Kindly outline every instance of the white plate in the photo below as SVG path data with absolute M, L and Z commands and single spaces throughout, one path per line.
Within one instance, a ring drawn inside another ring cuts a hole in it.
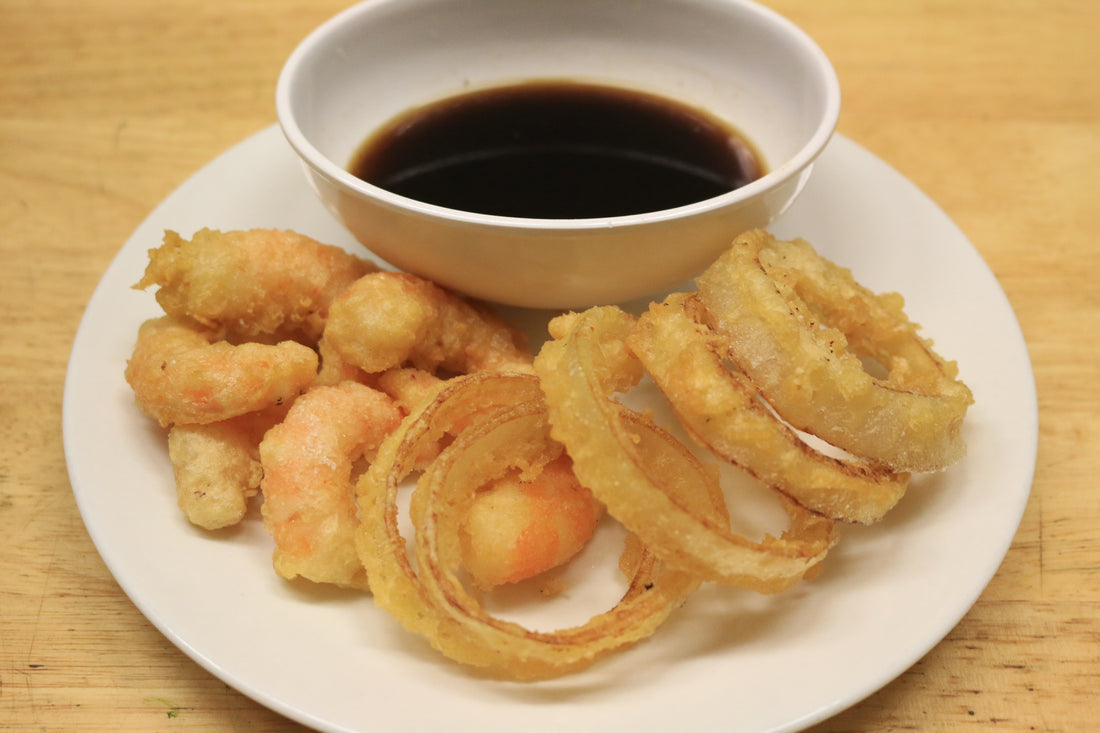
M 903 672 L 942 639 L 965 614 L 994 575 L 1015 533 L 1031 487 L 1037 443 L 1037 408 L 1033 376 L 1018 323 L 995 278 L 966 238 L 936 206 L 898 173 L 844 137 L 833 139 L 800 201 L 775 229 L 779 236 L 803 236 L 875 290 L 898 290 L 907 296 L 908 312 L 934 336 L 939 352 L 957 361 L 977 400 L 967 419 L 968 458 L 945 473 L 919 482 L 880 526 L 848 529 L 819 579 L 774 598 L 721 588 L 703 588 L 650 640 L 579 675 L 532 685 L 483 679 L 441 659 L 418 638 L 402 632 L 368 597 L 283 583 L 270 568 L 271 543 L 254 517 L 237 529 L 212 536 L 190 527 L 177 512 L 163 433 L 137 411 L 122 373 L 140 321 L 159 313 L 152 294 L 132 290 L 164 229 L 286 227 L 356 250 L 358 245 L 320 208 L 278 130 L 272 126 L 245 141 L 206 166 L 158 207 L 123 247 L 90 301 L 73 347 L 64 396 L 64 440 L 72 486 L 89 533 L 121 587 L 159 631 L 215 676 L 278 712 L 319 730 L 391 733 L 428 730 L 529 731 L 791 731 L 804 728 L 858 702 Z

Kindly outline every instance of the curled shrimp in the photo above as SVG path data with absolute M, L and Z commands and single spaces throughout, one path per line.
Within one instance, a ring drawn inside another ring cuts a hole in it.
M 294 402 L 285 419 L 266 433 L 258 448 L 264 476 L 260 484 L 264 501 L 261 510 L 265 526 L 276 543 L 273 559 L 275 570 L 282 578 L 291 579 L 300 576 L 318 583 L 331 583 L 344 587 L 368 589 L 367 578 L 355 548 L 354 536 L 358 523 L 353 481 L 357 463 L 368 457 L 401 420 L 402 412 L 389 396 L 357 382 L 348 381 L 340 384 L 316 386 Z
M 134 287 L 141 289 L 157 284 L 156 299 L 167 315 L 189 318 L 208 327 L 221 327 L 241 339 L 294 338 L 312 344 L 319 338 L 332 300 L 358 278 L 378 267 L 335 246 L 323 244 L 296 232 L 262 229 L 223 232 L 204 228 L 185 241 L 177 232 L 166 231 L 161 247 L 149 251 L 149 262 L 141 280 Z
M 376 272 L 364 276 L 342 293 L 331 305 L 322 341 L 347 362 L 370 374 L 408 365 L 430 372 L 441 370 L 453 373 L 465 373 L 483 370 L 500 371 L 517 370 L 530 372 L 532 357 L 519 331 L 499 318 L 424 279 L 404 273 Z
M 249 500 L 259 492 L 262 471 L 258 449 L 263 434 L 285 416 L 288 406 L 280 405 L 263 410 L 208 424 L 178 424 L 171 427 L 168 436 L 168 449 L 176 483 L 178 504 L 184 515 L 192 524 L 210 530 L 219 529 L 238 524 L 246 515 Z
M 162 425 L 213 423 L 287 402 L 302 392 L 315 378 L 318 367 L 317 353 L 302 344 L 287 341 L 272 345 L 253 343 L 234 345 L 220 339 L 220 333 L 168 316 L 147 320 L 140 326 L 134 350 L 125 370 L 125 378 L 132 388 L 138 406 Z
M 578 480 L 568 457 L 564 455 L 544 465 L 533 477 L 519 472 L 509 473 L 480 489 L 463 522 L 461 535 L 463 564 L 476 587 L 484 590 L 534 577 L 563 564 L 577 554 L 591 538 L 604 508 Z

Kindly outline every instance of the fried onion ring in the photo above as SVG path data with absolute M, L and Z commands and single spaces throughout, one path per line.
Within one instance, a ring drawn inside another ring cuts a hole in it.
M 459 532 L 464 508 L 472 501 L 477 488 L 511 466 L 542 463 L 562 449 L 550 439 L 545 405 L 536 379 L 528 375 L 480 373 L 448 380 L 437 396 L 412 413 L 385 442 L 358 487 L 361 522 L 357 543 L 377 604 L 395 616 L 406 629 L 427 636 L 434 647 L 452 659 L 516 679 L 540 679 L 583 669 L 609 652 L 649 636 L 700 582 L 666 566 L 645 550 L 622 561 L 633 568 L 628 589 L 617 606 L 577 627 L 549 632 L 534 631 L 487 614 L 476 597 L 467 592 L 455 573 L 461 554 Z M 411 512 L 416 533 L 417 570 L 413 569 L 397 526 L 396 496 L 399 484 L 412 469 L 426 442 L 436 442 L 456 424 L 464 427 L 423 474 L 414 492 Z M 628 543 L 628 555 L 637 551 L 636 543 Z
M 757 543 L 730 530 L 727 516 L 718 517 L 706 499 L 707 470 L 701 463 L 684 460 L 687 450 L 676 441 L 653 439 L 654 433 L 638 430 L 639 417 L 611 397 L 614 391 L 623 391 L 641 378 L 641 363 L 624 345 L 636 319 L 616 307 L 600 307 L 556 318 L 549 326 L 555 339 L 546 343 L 535 358 L 535 371 L 540 378 L 549 410 L 553 437 L 566 446 L 578 478 L 606 505 L 608 512 L 669 563 L 705 580 L 771 593 L 787 589 L 799 581 L 822 560 L 838 539 L 834 523 L 781 496 L 792 525 L 779 538 L 768 536 Z
M 638 320 L 626 342 L 669 401 L 687 432 L 714 453 L 788 496 L 806 508 L 837 520 L 862 523 L 876 522 L 902 498 L 908 483 L 908 474 L 892 472 L 880 466 L 828 456 L 812 448 L 761 401 L 758 391 L 744 374 L 730 364 L 722 339 L 697 319 L 701 307 L 695 294 L 679 293 L 652 305 Z
M 786 422 L 855 455 L 903 471 L 939 471 L 959 459 L 966 452 L 961 427 L 973 394 L 957 377 L 957 364 L 942 359 L 903 312 L 900 294 L 877 295 L 855 281 L 849 271 L 823 258 L 803 239 L 781 242 L 766 232 L 755 230 L 743 234 L 697 281 L 700 297 L 711 316 L 712 327 L 729 340 L 731 356 Z M 888 373 L 884 378 L 874 377 L 865 367 L 860 357 L 877 361 Z

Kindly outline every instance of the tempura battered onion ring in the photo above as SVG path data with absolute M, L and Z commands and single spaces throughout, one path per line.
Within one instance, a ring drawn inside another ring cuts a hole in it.
M 729 366 L 721 338 L 693 317 L 701 308 L 694 294 L 678 293 L 652 305 L 638 320 L 626 342 L 674 408 L 685 429 L 714 453 L 744 469 L 757 478 L 787 495 L 808 509 L 838 520 L 868 524 L 879 519 L 904 496 L 909 476 L 893 472 L 880 466 L 830 457 L 812 448 L 760 400 L 758 391 L 744 374 Z
M 554 340 L 545 344 L 535 359 L 535 368 L 546 396 L 554 438 L 566 445 L 578 477 L 607 507 L 609 513 L 635 534 L 662 559 L 703 579 L 771 593 L 791 587 L 822 560 L 837 539 L 834 523 L 788 500 L 783 502 L 792 524 L 779 538 L 769 536 L 757 543 L 731 531 L 727 517 L 719 517 L 706 500 L 705 471 L 702 465 L 675 458 L 669 442 L 654 440 L 637 428 L 638 422 L 626 408 L 611 398 L 612 392 L 625 390 L 640 378 L 641 364 L 623 343 L 634 325 L 634 319 L 616 307 L 601 307 L 557 318 L 550 324 Z
M 358 487 L 361 524 L 356 543 L 378 605 L 393 614 L 406 629 L 425 635 L 438 650 L 452 659 L 520 679 L 546 678 L 582 669 L 609 652 L 652 634 L 672 610 L 698 586 L 698 580 L 668 568 L 645 550 L 634 566 L 627 592 L 615 607 L 578 627 L 550 632 L 536 632 L 487 614 L 476 599 L 465 591 L 454 572 L 461 554 L 457 535 L 463 512 L 477 488 L 509 465 L 537 464 L 561 450 L 550 440 L 545 405 L 536 379 L 530 375 L 479 373 L 447 381 L 436 397 L 412 413 L 385 442 Z M 425 445 L 438 439 L 458 423 L 463 429 L 424 473 L 414 493 L 412 513 L 416 534 L 418 572 L 413 569 L 397 526 L 396 496 L 400 482 L 412 470 Z
M 942 470 L 965 453 L 961 427 L 973 395 L 957 377 L 957 366 L 940 358 L 903 313 L 901 295 L 876 295 L 856 282 L 849 271 L 823 258 L 804 240 L 778 242 L 766 232 L 755 230 L 743 234 L 697 281 L 700 297 L 711 316 L 713 328 L 729 340 L 731 355 L 782 417 L 791 424 L 857 456 L 906 471 Z M 889 371 L 885 379 L 867 373 L 859 357 L 875 359 Z

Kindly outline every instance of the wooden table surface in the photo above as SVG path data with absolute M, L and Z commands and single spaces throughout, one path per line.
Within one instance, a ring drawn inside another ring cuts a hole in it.
M 160 635 L 121 592 L 87 536 L 71 492 L 61 440 L 62 390 L 71 343 L 92 290 L 123 242 L 158 202 L 215 155 L 274 121 L 273 90 L 281 64 L 298 40 L 349 0 L 0 0 L 0 456 L 0 729 L 27 731 L 285 731 L 301 729 L 210 676 Z M 966 232 L 996 274 L 1018 315 L 1034 362 L 1040 406 L 1038 462 L 1030 504 L 1003 566 L 974 608 L 943 642 L 892 684 L 813 731 L 1087 731 L 1100 721 L 1100 499 L 1095 488 L 1100 471 L 1100 186 L 1100 45 L 1100 4 L 1092 0 L 773 0 L 769 4 L 804 27 L 832 57 L 845 92 L 840 130 L 894 166 L 931 196 Z

